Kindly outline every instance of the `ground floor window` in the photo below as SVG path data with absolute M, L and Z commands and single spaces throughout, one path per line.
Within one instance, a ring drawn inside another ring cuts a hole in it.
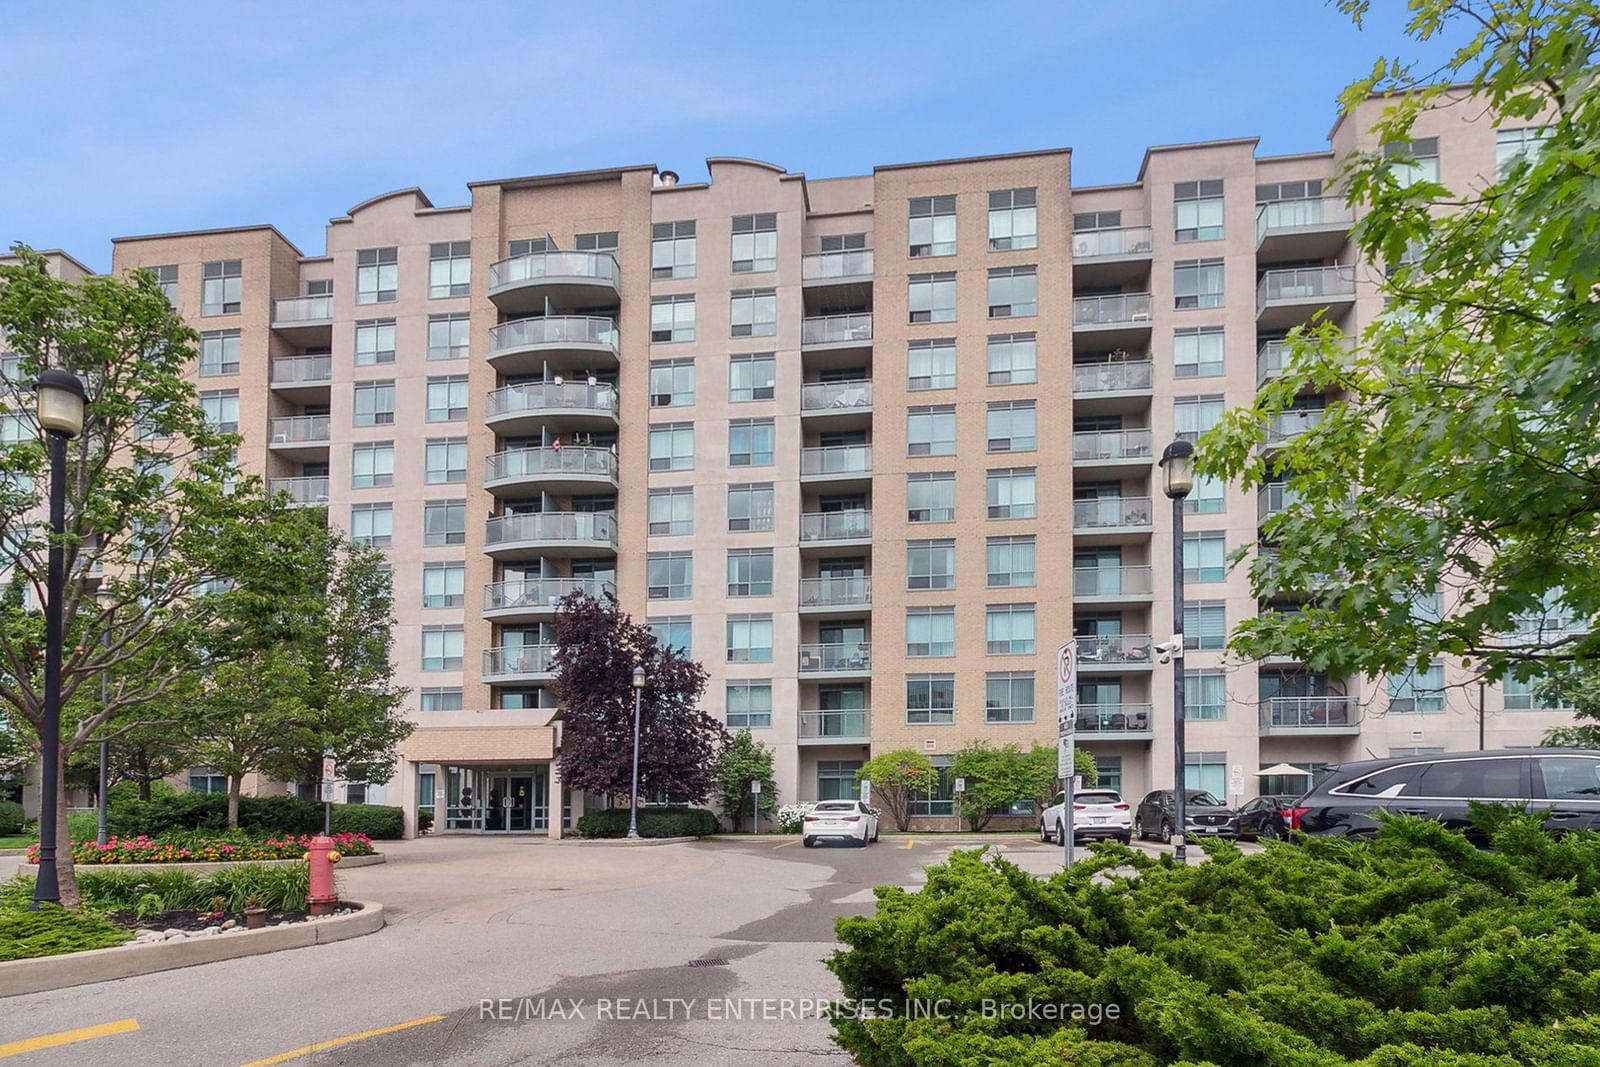
M 1097 777 L 1097 788 L 1114 790 L 1120 793 L 1122 786 L 1122 756 L 1096 756 L 1094 760 Z
M 1226 752 L 1185 752 L 1185 787 L 1192 790 L 1207 790 L 1220 799 L 1225 797 L 1227 781 Z
M 366 783 L 349 782 L 346 787 L 346 803 L 353 804 L 361 804 L 367 802 L 368 787 Z
M 227 777 L 207 767 L 190 768 L 188 775 L 188 787 L 190 792 L 211 793 L 224 793 L 227 789 Z
M 913 796 L 909 802 L 910 814 L 914 816 L 950 816 L 954 814 L 953 801 L 953 777 L 950 772 L 949 759 L 947 757 L 934 759 L 937 778 L 934 789 L 927 793 Z
M 1297 796 L 1306 792 L 1325 778 L 1327 763 L 1296 762 L 1289 764 L 1307 773 L 1302 775 L 1267 775 L 1257 777 L 1259 795 L 1293 795 Z M 1260 769 L 1264 770 L 1271 766 L 1277 766 L 1276 762 L 1270 764 L 1263 762 Z
M 435 801 L 435 774 L 431 772 L 421 772 L 419 776 L 418 799 L 418 813 L 426 813 L 431 817 L 434 811 Z
M 819 760 L 817 766 L 817 797 L 818 801 L 849 799 L 855 799 L 858 795 L 856 775 L 864 762 L 859 760 Z

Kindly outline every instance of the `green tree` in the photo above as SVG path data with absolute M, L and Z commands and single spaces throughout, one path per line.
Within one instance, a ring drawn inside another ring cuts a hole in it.
M 964 780 L 964 791 L 955 795 L 956 813 L 975 831 L 985 830 L 995 814 L 1007 812 L 1014 804 L 1035 802 L 1049 791 L 1055 775 L 1054 751 L 1042 745 L 1051 758 L 1048 764 L 1012 743 L 996 747 L 986 741 L 975 741 L 954 752 L 948 774 Z
M 1253 592 L 1262 599 L 1309 596 L 1303 614 L 1265 613 L 1238 626 L 1232 645 L 1247 656 L 1289 653 L 1319 672 L 1376 676 L 1451 658 L 1480 667 L 1492 681 L 1518 665 L 1540 672 L 1600 654 L 1600 632 L 1584 625 L 1600 611 L 1600 456 L 1593 444 L 1600 401 L 1600 309 L 1595 202 L 1600 195 L 1600 93 L 1596 81 L 1600 20 L 1589 0 L 1412 0 L 1409 33 L 1420 41 L 1464 29 L 1463 41 L 1441 68 L 1419 72 L 1397 61 L 1381 61 L 1341 97 L 1347 116 L 1375 93 L 1388 93 L 1372 131 L 1380 148 L 1354 153 L 1342 171 L 1342 186 L 1359 219 L 1351 235 L 1362 259 L 1388 268 L 1369 272 L 1388 306 L 1349 344 L 1330 323 L 1295 331 L 1288 344 L 1286 374 L 1263 389 L 1252 407 L 1232 412 L 1198 444 L 1197 469 L 1253 487 L 1285 480 L 1292 503 L 1263 527 L 1277 554 L 1262 554 L 1249 566 Z M 1458 172 L 1423 181 L 1407 155 L 1421 115 L 1438 110 L 1541 131 L 1528 151 L 1481 185 Z M 1259 449 L 1274 418 L 1300 395 L 1335 390 L 1324 419 L 1264 460 Z M 1359 22 L 1367 3 L 1340 0 Z
M 1600 669 L 1592 665 L 1564 669 L 1534 683 L 1534 692 L 1541 700 L 1543 707 L 1573 708 L 1575 721 L 1571 725 L 1550 729 L 1544 736 L 1543 743 L 1547 746 L 1600 749 Z
M 871 782 L 873 804 L 886 809 L 900 831 L 909 829 L 911 801 L 919 794 L 928 794 L 937 784 L 939 775 L 927 757 L 912 749 L 902 749 L 883 753 L 867 761 L 857 772 L 857 780 Z
M 770 819 L 777 808 L 778 794 L 773 765 L 773 749 L 754 739 L 749 729 L 742 729 L 733 735 L 732 742 L 722 751 L 715 764 L 714 774 L 718 804 L 730 820 L 733 832 L 740 832 L 745 811 L 758 809 Z M 752 801 L 750 786 L 753 781 L 761 781 L 761 793 Z

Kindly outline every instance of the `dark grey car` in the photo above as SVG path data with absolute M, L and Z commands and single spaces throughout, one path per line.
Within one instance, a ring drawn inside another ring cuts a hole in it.
M 1213 837 L 1238 838 L 1238 813 L 1207 790 L 1191 789 L 1186 792 L 1186 837 Z M 1148 793 L 1141 802 L 1135 814 L 1133 832 L 1138 839 L 1168 841 L 1173 835 L 1176 822 L 1173 790 L 1159 790 Z

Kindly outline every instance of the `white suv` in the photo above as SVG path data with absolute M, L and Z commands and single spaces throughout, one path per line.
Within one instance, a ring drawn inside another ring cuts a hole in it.
M 1073 834 L 1075 843 L 1092 839 L 1114 838 L 1125 844 L 1130 843 L 1132 834 L 1132 814 L 1130 805 L 1123 801 L 1118 791 L 1104 789 L 1088 789 L 1075 792 L 1073 811 Z M 1065 830 L 1064 793 L 1058 793 L 1052 806 L 1048 807 L 1041 816 L 1040 833 L 1042 841 L 1060 843 Z
M 878 839 L 878 813 L 856 800 L 819 801 L 803 818 L 802 841 L 804 847 L 813 847 L 819 838 L 845 838 L 862 847 Z

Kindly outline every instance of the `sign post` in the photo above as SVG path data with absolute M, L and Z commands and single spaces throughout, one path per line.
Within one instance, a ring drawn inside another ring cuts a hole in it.
M 325 751 L 322 757 L 321 768 L 320 798 L 324 805 L 324 835 L 331 834 L 331 803 L 333 799 L 334 784 L 336 777 L 336 765 L 334 752 Z
M 871 803 L 871 785 L 870 780 L 863 779 L 859 784 L 859 801 L 862 806 L 866 807 L 870 807 Z
M 761 781 L 758 779 L 752 781 L 751 788 L 753 811 L 753 818 L 752 833 L 759 833 L 759 808 L 761 789 Z
M 1058 773 L 1063 783 L 1063 849 L 1064 867 L 1071 868 L 1074 858 L 1074 818 L 1073 813 L 1075 789 L 1075 727 L 1077 714 L 1076 673 L 1077 644 L 1075 638 L 1060 646 L 1057 653 L 1056 690 L 1058 733 Z
M 959 832 L 961 824 L 960 808 L 961 796 L 966 790 L 965 777 L 956 777 L 953 783 L 953 790 L 954 796 L 952 804 L 952 811 L 956 825 L 955 830 Z

